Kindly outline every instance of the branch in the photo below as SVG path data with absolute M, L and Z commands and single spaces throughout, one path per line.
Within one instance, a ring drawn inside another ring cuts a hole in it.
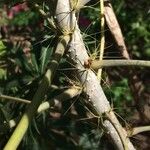
M 20 98 L 9 96 L 1 94 L 0 97 L 1 98 L 6 100 L 10 100 L 23 103 L 30 104 L 31 102 L 31 101 Z
M 105 4 L 104 2 L 105 8 L 105 13 L 104 13 L 106 20 L 106 22 L 116 42 L 119 50 L 124 58 L 128 59 L 130 58 L 128 53 L 127 48 L 125 44 L 121 29 L 120 28 L 120 27 L 115 14 L 112 6 L 109 0 L 105 0 Z
M 142 126 L 140 127 L 136 127 L 128 131 L 127 131 L 129 136 L 131 137 L 142 132 L 150 131 L 150 126 Z
M 116 66 L 114 67 L 121 66 L 130 66 L 145 67 L 150 67 L 150 61 L 138 60 L 122 60 L 116 59 L 118 60 L 96 60 L 92 61 L 91 68 L 95 70 L 99 69 L 100 68 L 107 67 L 111 67 Z
M 21 103 L 23 103 L 30 104 L 31 102 L 32 101 L 21 98 L 9 96 L 2 94 L 1 93 L 0 98 L 4 100 L 15 101 Z M 61 90 L 64 89 L 62 90 L 69 88 L 67 87 L 59 87 L 55 85 L 51 85 L 50 88 L 50 89 L 57 90 Z M 70 87 L 71 90 L 73 87 Z M 67 93 L 67 90 L 66 91 Z M 65 92 L 65 91 L 64 90 L 64 92 Z
M 66 90 L 62 93 L 58 95 L 50 100 L 45 102 L 40 105 L 37 111 L 39 113 L 46 110 L 47 108 L 48 110 L 51 106 L 54 107 L 58 107 L 59 103 L 63 101 L 65 101 L 69 99 L 71 99 L 76 96 L 80 94 L 82 90 L 81 89 L 80 87 L 71 87 L 71 88 Z
M 13 150 L 17 149 L 17 148 L 21 141 L 28 128 L 29 124 L 36 113 L 39 106 L 44 98 L 46 93 L 47 93 L 47 89 L 51 86 L 52 80 L 54 76 L 54 74 L 61 58 L 65 50 L 66 46 L 67 45 L 70 38 L 69 36 L 63 36 L 58 43 L 57 47 L 56 48 L 55 54 L 50 64 L 48 69 L 43 78 L 38 88 L 36 93 L 35 94 L 31 103 L 25 112 L 16 128 L 13 133 L 8 142 L 4 148 L 4 150 Z
M 102 60 L 103 58 L 104 53 L 105 41 L 105 34 L 104 33 L 105 25 L 104 10 L 104 0 L 100 0 L 100 11 L 101 25 L 101 31 L 100 29 L 101 35 L 100 44 L 100 48 L 99 52 L 100 52 L 99 56 L 99 60 Z M 100 81 L 101 81 L 102 69 L 100 69 L 102 68 L 98 69 L 97 76 L 99 80 Z

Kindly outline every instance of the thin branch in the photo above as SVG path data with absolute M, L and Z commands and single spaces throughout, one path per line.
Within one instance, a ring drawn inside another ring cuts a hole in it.
M 100 0 L 100 16 L 101 20 L 100 18 L 101 24 L 101 30 L 99 31 L 101 31 L 100 46 L 99 53 L 100 51 L 99 56 L 99 60 L 102 60 L 103 58 L 104 53 L 105 41 L 105 34 L 104 33 L 105 25 L 104 10 L 104 0 Z M 101 82 L 102 69 L 100 69 L 102 68 L 98 69 L 97 76 L 99 81 Z
M 127 131 L 129 136 L 131 137 L 142 132 L 145 132 L 150 131 L 150 126 L 143 126 L 139 127 L 136 127 L 128 131 Z
M 105 41 L 105 36 L 104 31 L 105 33 L 104 29 L 105 31 L 105 25 L 104 10 L 104 0 L 100 0 L 100 16 L 101 20 L 100 18 L 101 24 L 101 28 L 100 33 L 101 31 L 100 45 L 100 51 L 99 60 L 102 60 L 103 58 L 104 51 Z
M 4 95 L 3 94 L 1 95 L 0 96 L 1 99 L 10 100 L 23 103 L 30 104 L 31 102 L 31 101 L 20 98 L 10 96 Z
M 104 2 L 105 8 L 105 13 L 104 13 L 106 20 L 106 22 L 116 42 L 119 50 L 124 58 L 128 59 L 130 58 L 128 53 L 127 48 L 125 44 L 123 35 L 120 27 L 115 14 L 112 6 L 110 0 L 105 0 L 105 4 Z
M 31 102 L 32 101 L 21 98 L 10 96 L 2 94 L 1 93 L 0 98 L 4 100 L 15 101 L 21 103 L 23 103 L 30 104 Z M 69 87 L 59 87 L 55 85 L 51 85 L 50 89 L 57 90 L 67 89 Z M 71 86 L 70 88 L 72 88 Z
M 92 61 L 91 68 L 94 68 L 92 69 L 96 70 L 100 68 L 107 67 L 111 67 L 116 66 L 114 67 L 121 66 L 130 66 L 145 67 L 150 67 L 150 61 L 138 60 L 121 60 L 117 59 L 117 60 L 96 60 Z
M 67 101 L 65 100 L 71 99 L 76 96 L 80 94 L 82 90 L 81 89 L 80 87 L 71 87 L 71 88 L 66 90 L 62 93 L 58 95 L 50 100 L 45 102 L 40 105 L 37 111 L 39 113 L 46 110 L 47 108 L 48 110 L 51 106 L 54 107 L 58 107 L 58 106 L 61 100 L 61 102 L 63 101 Z

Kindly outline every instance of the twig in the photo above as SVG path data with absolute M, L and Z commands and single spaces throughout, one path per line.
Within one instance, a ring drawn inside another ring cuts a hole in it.
M 10 96 L 2 94 L 1 93 L 0 98 L 5 100 L 14 101 L 22 103 L 30 104 L 31 102 L 32 101 L 21 98 Z M 56 90 L 60 89 L 58 90 L 66 89 L 69 87 L 59 87 L 55 85 L 51 85 L 50 89 Z M 71 89 L 73 88 L 71 87 L 70 87 Z
M 104 0 L 100 0 L 100 16 L 101 20 L 100 18 L 101 22 L 101 35 L 100 42 L 100 46 L 99 53 L 100 51 L 99 56 L 99 60 L 102 60 L 103 58 L 104 53 L 105 39 L 104 28 L 105 30 L 105 25 L 104 10 Z M 99 81 L 101 82 L 102 69 L 100 69 L 102 68 L 98 69 L 97 76 Z
M 80 87 L 73 87 L 75 86 L 71 87 L 55 97 L 50 100 L 45 102 L 40 105 L 37 111 L 39 113 L 43 111 L 45 111 L 45 110 L 50 108 L 50 106 L 55 107 L 57 107 L 61 100 L 61 102 L 63 101 L 67 101 L 65 100 L 71 99 L 76 96 L 80 94 L 82 90 L 81 89 Z
M 150 67 L 150 61 L 138 60 L 122 60 L 116 59 L 118 60 L 96 60 L 92 61 L 91 68 L 95 69 L 96 70 L 100 68 L 107 67 L 111 67 L 116 66 L 114 67 L 121 66 L 130 66 L 145 67 Z
M 28 104 L 32 103 L 31 102 L 31 101 L 20 98 L 9 96 L 5 95 L 1 94 L 3 95 L 0 95 L 0 98 L 7 100 L 12 100 L 13 101 L 20 102 Z
M 140 127 L 136 127 L 132 129 L 127 131 L 129 136 L 130 137 L 131 137 L 142 132 L 145 132 L 150 131 L 150 126 L 142 126 Z
M 104 2 L 105 8 L 105 13 L 104 13 L 106 20 L 106 22 L 116 42 L 119 50 L 124 58 L 129 59 L 129 56 L 126 45 L 125 44 L 121 29 L 120 28 L 120 27 L 115 14 L 112 6 L 110 1 L 109 0 L 105 0 L 105 4 Z

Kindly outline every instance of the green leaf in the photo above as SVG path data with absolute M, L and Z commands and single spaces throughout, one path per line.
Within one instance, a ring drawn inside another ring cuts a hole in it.
M 26 76 L 22 77 L 22 80 L 23 84 L 28 84 L 32 82 L 34 78 L 33 77 L 29 75 L 24 75 Z
M 24 54 L 23 59 L 23 63 L 25 67 L 25 69 L 33 75 L 35 75 L 35 73 L 38 77 L 39 71 L 39 67 L 38 69 L 37 61 L 35 56 L 36 55 L 32 53 L 31 56 L 32 57 L 27 58 Z
M 12 21 L 11 19 L 11 23 L 14 25 L 23 26 L 24 25 L 28 25 L 33 17 L 34 15 L 34 13 L 30 11 L 23 11 L 25 12 L 21 12 L 17 14 L 16 15 L 13 19 Z
M 20 87 L 19 82 L 18 80 L 13 80 L 9 82 L 6 86 L 6 91 L 10 91 L 14 93 L 17 91 L 18 91 L 18 89 L 19 85 Z
M 7 77 L 7 71 L 5 69 L 1 69 L 0 67 L 0 80 L 8 78 Z
M 40 65 L 40 70 L 41 74 L 45 72 L 46 67 L 50 59 L 51 53 L 51 49 L 50 51 L 49 44 L 47 47 L 43 47 L 41 51 Z
M 36 73 L 39 73 L 39 68 L 37 62 L 36 57 L 34 53 L 32 53 L 31 56 L 32 61 L 32 65 L 35 67 L 33 68 Z
M 0 56 L 3 56 L 6 52 L 6 46 L 4 45 L 2 41 L 0 41 Z

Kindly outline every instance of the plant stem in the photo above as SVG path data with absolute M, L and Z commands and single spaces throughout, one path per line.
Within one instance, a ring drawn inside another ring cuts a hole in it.
M 0 98 L 7 100 L 10 100 L 23 103 L 30 104 L 31 102 L 31 101 L 20 98 L 9 96 L 5 95 L 1 94 L 3 95 L 0 95 Z
M 102 60 L 103 58 L 104 53 L 105 39 L 104 28 L 105 30 L 105 25 L 104 10 L 104 0 L 100 0 L 100 14 L 101 28 L 100 30 L 101 34 L 100 43 L 99 56 L 99 60 Z M 100 68 L 99 70 L 98 68 L 97 76 L 99 81 L 101 82 L 102 68 Z
M 136 127 L 128 131 L 129 133 L 128 134 L 130 137 L 133 136 L 142 132 L 150 131 L 150 126 L 143 126 L 139 127 Z
M 131 66 L 146 67 L 150 67 L 150 61 L 138 60 L 122 60 L 116 59 L 118 60 L 96 60 L 92 61 L 91 68 L 94 68 L 92 69 L 96 70 L 100 68 L 107 67 L 112 67 L 116 66 L 114 67 L 121 66 Z
M 127 59 L 130 59 L 127 49 L 124 39 L 121 29 L 115 14 L 110 0 L 106 0 L 108 1 L 105 1 L 104 6 L 105 4 L 105 11 L 104 16 L 105 14 L 106 23 L 115 40 L 119 50 L 122 56 Z

